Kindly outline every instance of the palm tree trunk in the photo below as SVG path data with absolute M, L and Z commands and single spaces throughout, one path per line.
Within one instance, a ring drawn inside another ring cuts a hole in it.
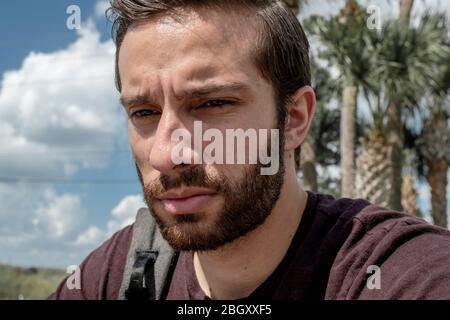
M 400 0 L 400 12 L 399 19 L 400 21 L 405 23 L 409 23 L 412 9 L 414 2 L 414 0 Z
M 388 204 L 390 208 L 399 211 L 403 210 L 401 193 L 402 191 L 402 184 L 403 148 L 403 140 L 401 114 L 401 106 L 399 102 L 391 102 L 388 108 L 388 131 L 389 153 L 389 157 L 391 169 L 391 175 L 390 177 L 392 189 L 389 196 Z M 414 0 L 400 0 L 400 8 L 399 21 L 405 24 L 409 24 Z
M 401 201 L 402 181 L 403 151 L 403 128 L 401 116 L 401 106 L 399 102 L 392 100 L 388 107 L 387 114 L 388 118 L 387 129 L 387 137 L 389 146 L 388 155 L 391 169 L 389 178 L 391 187 L 388 203 L 388 207 L 391 209 L 401 211 L 402 209 Z
M 407 174 L 404 178 L 402 189 L 402 206 L 405 212 L 413 215 L 421 218 L 421 214 L 417 203 L 417 192 L 414 185 L 415 181 L 414 177 L 410 174 Z
M 341 112 L 341 122 L 340 126 L 341 138 L 341 143 L 340 147 L 341 151 L 341 172 L 342 180 L 341 184 L 342 194 L 343 197 L 354 197 L 355 169 L 355 165 L 354 161 L 355 155 L 356 118 L 357 114 L 357 100 L 358 90 L 357 86 L 352 84 L 353 85 L 346 85 L 343 90 L 343 104 Z
M 387 208 L 388 204 L 389 191 L 391 190 L 389 178 L 391 169 L 388 159 L 388 144 L 385 131 L 377 126 L 374 126 L 367 131 L 362 147 L 362 151 L 358 158 L 357 164 L 356 187 L 356 197 L 367 199 L 371 203 Z
M 318 186 L 316 164 L 316 157 L 315 150 L 312 138 L 308 135 L 302 145 L 301 158 L 301 168 L 303 176 L 303 185 L 305 189 L 314 192 L 318 192 Z
M 432 214 L 433 220 L 435 225 L 441 226 L 447 229 L 447 214 L 446 210 L 447 206 L 446 192 L 447 182 L 447 178 L 448 162 L 444 159 L 435 160 L 429 161 L 429 172 L 427 178 L 429 184 L 431 189 L 431 194 Z

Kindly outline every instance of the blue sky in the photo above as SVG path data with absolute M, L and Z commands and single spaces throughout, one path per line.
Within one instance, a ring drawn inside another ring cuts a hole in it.
M 0 73 L 2 81 L 0 90 L 0 177 L 11 179 L 23 178 L 34 179 L 32 183 L 13 181 L 0 183 L 0 262 L 23 265 L 36 265 L 64 267 L 71 264 L 78 264 L 83 257 L 116 230 L 130 222 L 141 203 L 139 186 L 129 149 L 126 134 L 126 118 L 119 104 L 113 81 L 113 59 L 114 47 L 110 39 L 110 26 L 103 17 L 104 1 L 54 1 L 4 3 L 0 18 Z M 80 31 L 66 28 L 67 6 L 77 4 L 81 10 L 82 27 Z M 92 180 L 121 180 L 116 183 L 92 183 Z M 70 183 L 53 183 L 46 180 L 69 180 Z
M 125 114 L 118 103 L 118 95 L 114 86 L 114 46 L 110 39 L 110 27 L 104 17 L 105 1 L 75 0 L 48 0 L 44 1 L 10 1 L 3 3 L 0 15 L 0 262 L 21 265 L 49 266 L 65 268 L 73 264 L 79 264 L 86 255 L 121 227 L 131 223 L 138 208 L 142 206 L 141 191 L 128 145 Z M 81 8 L 82 30 L 68 30 L 66 8 L 74 4 Z M 315 2 L 306 9 L 306 14 L 336 12 L 342 5 L 340 0 L 327 3 Z M 420 185 L 421 203 L 426 210 L 428 193 L 426 185 Z M 387 2 L 377 1 L 383 3 L 383 12 L 396 13 L 387 7 Z M 440 1 L 430 1 L 431 6 L 440 6 Z M 115 183 L 98 183 L 106 180 Z M 54 183 L 63 181 L 71 183 Z

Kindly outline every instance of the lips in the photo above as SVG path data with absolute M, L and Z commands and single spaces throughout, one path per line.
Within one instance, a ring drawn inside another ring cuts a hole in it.
M 173 190 L 165 193 L 159 197 L 159 201 L 160 200 L 165 210 L 170 213 L 177 215 L 186 214 L 191 214 L 199 211 L 205 208 L 210 201 L 218 194 L 213 191 L 208 189 L 194 188 L 185 188 L 183 189 Z

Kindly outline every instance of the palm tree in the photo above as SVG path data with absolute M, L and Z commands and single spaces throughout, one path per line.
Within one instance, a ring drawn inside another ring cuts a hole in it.
M 325 185 L 324 181 L 321 181 L 327 177 L 318 177 L 317 170 L 319 166 L 325 167 L 338 164 L 339 160 L 338 144 L 339 140 L 339 121 L 340 115 L 339 110 L 326 107 L 335 96 L 337 82 L 332 80 L 328 70 L 318 65 L 315 59 L 311 59 L 312 82 L 312 86 L 316 94 L 316 98 L 317 102 L 315 116 L 309 133 L 302 145 L 300 164 L 304 188 L 315 192 L 319 191 L 319 185 Z M 321 192 L 330 192 L 336 195 L 339 194 L 338 190 L 331 190 L 331 188 L 322 188 Z
M 418 217 L 421 217 L 421 213 L 419 209 L 418 204 L 417 197 L 418 199 L 418 194 L 416 190 L 415 185 L 416 180 L 413 174 L 414 168 L 414 163 L 413 159 L 414 155 L 412 151 L 408 151 L 406 159 L 406 168 L 407 172 L 403 179 L 402 192 L 401 196 L 402 198 L 402 203 L 403 211 L 409 213 Z
M 415 182 L 416 180 L 413 175 L 409 174 L 404 177 L 404 181 L 402 187 L 402 201 L 403 211 L 411 214 L 418 217 L 422 217 L 417 203 L 418 194 L 415 187 Z
M 400 0 L 400 10 L 399 19 L 401 22 L 409 24 L 411 13 L 414 2 L 414 0 Z
M 447 214 L 447 199 L 446 190 L 448 182 L 447 179 L 447 174 L 450 163 L 450 129 L 448 123 L 450 116 L 450 65 L 447 63 L 441 65 L 439 75 L 436 80 L 437 86 L 433 86 L 427 96 L 424 100 L 424 104 L 427 108 L 428 114 L 425 119 L 422 130 L 412 149 L 416 152 L 417 156 L 424 160 L 417 164 L 425 164 L 418 167 L 419 171 L 425 176 L 430 186 L 431 192 L 431 214 L 435 224 L 445 227 L 448 227 Z M 450 50 L 447 50 L 448 57 L 446 61 L 450 61 Z M 450 40 L 447 35 L 447 43 L 450 47 Z
M 375 204 L 386 207 L 388 206 L 388 197 L 391 188 L 389 176 L 391 168 L 388 159 L 388 145 L 386 135 L 380 121 L 374 120 L 372 126 L 368 131 L 363 140 L 362 148 L 362 152 L 358 158 L 357 162 L 356 181 L 356 185 L 358 192 L 357 196 L 366 199 Z M 374 118 L 382 118 L 380 116 Z
M 389 197 L 388 206 L 393 209 L 398 210 L 402 210 L 401 195 L 400 191 L 402 187 L 403 143 L 402 126 L 401 104 L 402 104 L 401 98 L 397 97 L 391 97 L 387 111 L 387 134 L 389 146 L 388 156 L 390 160 L 391 172 L 389 179 L 393 189 Z M 405 30 L 409 30 L 410 18 L 414 0 L 400 0 L 400 11 L 398 23 Z M 403 57 L 407 59 L 409 57 L 405 56 Z
M 316 153 L 313 139 L 310 134 L 308 134 L 301 146 L 300 161 L 300 165 L 303 181 L 303 186 L 305 190 L 309 190 L 313 192 L 318 192 L 317 165 Z
M 382 113 L 386 114 L 385 124 L 386 136 L 388 144 L 389 176 L 388 180 L 390 187 L 387 207 L 396 210 L 401 210 L 401 193 L 404 140 L 402 116 L 405 119 L 405 110 L 417 106 L 419 101 L 430 87 L 437 86 L 436 82 L 438 71 L 438 66 L 445 65 L 448 44 L 446 43 L 447 23 L 445 16 L 425 14 L 416 28 L 406 28 L 404 24 L 398 21 L 390 21 L 384 25 L 377 38 L 369 38 L 375 41 L 369 45 L 373 47 L 371 81 L 372 94 L 376 97 L 378 108 L 384 110 Z
M 450 164 L 450 128 L 448 124 L 449 114 L 447 114 L 443 110 L 439 110 L 432 113 L 425 122 L 424 127 L 419 144 L 421 148 L 421 152 L 426 160 L 428 168 L 428 172 L 426 176 L 431 189 L 431 205 L 432 209 L 431 214 L 435 224 L 447 228 L 448 225 L 446 207 L 447 208 L 446 188 L 448 183 L 447 178 L 447 174 Z
M 341 120 L 340 126 L 341 138 L 340 152 L 341 156 L 341 182 L 342 196 L 346 197 L 350 197 L 354 196 L 354 186 L 355 174 L 354 170 L 357 105 L 358 89 L 361 85 L 368 85 L 366 78 L 369 72 L 369 66 L 370 56 L 368 51 L 366 50 L 364 38 L 373 31 L 369 30 L 366 25 L 366 20 L 367 16 L 364 10 L 359 6 L 355 0 L 347 0 L 345 6 L 341 11 L 339 15 L 328 19 L 321 17 L 313 17 L 305 23 L 306 29 L 310 32 L 318 36 L 325 49 L 321 52 L 321 56 L 339 69 L 342 80 L 342 97 Z

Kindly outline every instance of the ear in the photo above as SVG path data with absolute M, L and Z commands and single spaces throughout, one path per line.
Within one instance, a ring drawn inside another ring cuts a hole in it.
M 291 99 L 291 103 L 287 107 L 287 122 L 285 128 L 285 145 L 284 147 L 285 151 L 289 151 L 293 150 L 303 143 L 310 128 L 316 108 L 316 97 L 313 89 L 309 86 L 304 86 L 297 91 Z

